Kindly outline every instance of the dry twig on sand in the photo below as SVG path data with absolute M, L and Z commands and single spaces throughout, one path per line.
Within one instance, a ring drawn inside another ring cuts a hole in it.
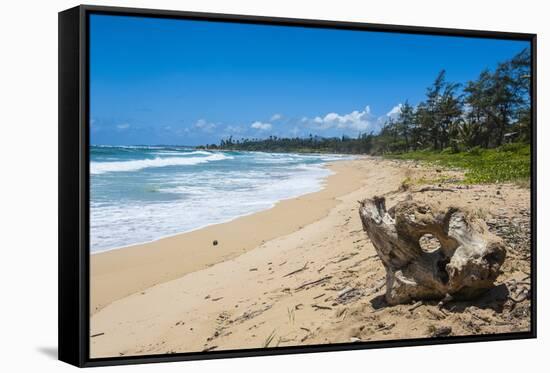
M 327 306 L 323 306 L 315 304 L 313 304 L 310 306 L 316 309 L 325 310 L 331 310 L 332 308 Z
M 266 339 L 264 342 L 263 347 L 266 348 L 269 346 L 269 345 L 273 340 L 275 336 L 276 330 L 274 329 L 271 333 Z
M 331 276 L 325 276 L 320 279 L 306 282 L 294 289 L 297 290 L 295 291 L 301 290 L 309 286 L 315 286 L 325 282 L 333 277 Z
M 410 312 L 414 311 L 415 310 L 423 305 L 423 302 L 422 301 L 418 301 L 412 305 L 408 310 Z
M 308 262 L 306 262 L 303 267 L 300 268 L 284 275 L 283 278 L 286 277 L 288 277 L 297 273 L 304 271 L 307 267 Z
M 437 192 L 455 192 L 455 189 L 445 188 L 438 187 L 440 188 L 434 187 L 424 187 L 417 191 L 418 192 L 426 192 L 430 191 Z

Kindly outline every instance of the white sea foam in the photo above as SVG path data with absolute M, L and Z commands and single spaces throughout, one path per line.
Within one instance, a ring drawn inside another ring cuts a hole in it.
M 101 174 L 109 172 L 121 172 L 136 171 L 147 168 L 174 166 L 196 165 L 213 161 L 218 161 L 232 158 L 221 153 L 211 154 L 204 157 L 157 157 L 153 159 L 149 159 L 125 161 L 101 162 L 91 162 L 90 167 L 90 174 Z
M 348 158 L 335 155 L 308 155 L 253 153 L 236 153 L 232 155 L 211 152 L 197 153 L 193 152 L 180 152 L 188 156 L 161 157 L 156 159 L 92 163 L 92 173 L 101 174 L 120 171 L 132 171 L 150 167 L 162 167 L 170 165 L 183 165 L 203 163 L 200 167 L 187 167 L 167 169 L 157 174 L 133 174 L 130 182 L 125 174 L 97 175 L 92 181 L 92 189 L 90 229 L 91 251 L 96 252 L 155 240 L 167 236 L 229 221 L 238 217 L 270 208 L 280 201 L 320 190 L 326 178 L 332 172 L 324 166 L 325 162 Z M 234 159 L 225 163 L 205 163 L 223 159 Z M 152 153 L 165 152 L 172 151 L 167 149 Z
M 157 149 L 165 149 L 165 147 L 161 146 L 138 145 L 137 145 L 93 145 L 93 146 L 98 148 L 117 149 L 134 149 L 138 150 L 142 149 L 146 150 Z
M 203 151 L 191 151 L 183 152 L 176 150 L 166 150 L 162 151 L 157 151 L 152 154 L 157 155 L 161 155 L 180 156 L 201 155 L 212 155 L 212 153 L 211 152 Z
M 332 172 L 320 165 L 304 165 L 294 168 L 299 171 L 277 175 L 276 181 L 271 178 L 257 179 L 258 173 L 232 173 L 231 178 L 223 177 L 215 172 L 198 175 L 193 181 L 200 185 L 187 184 L 161 188 L 157 192 L 164 193 L 172 193 L 184 197 L 168 202 L 164 202 L 144 204 L 139 202 L 125 203 L 114 205 L 103 205 L 99 203 L 92 203 L 91 207 L 91 251 L 96 252 L 151 241 L 174 234 L 192 231 L 209 225 L 221 223 L 273 207 L 277 202 L 320 190 L 326 177 Z

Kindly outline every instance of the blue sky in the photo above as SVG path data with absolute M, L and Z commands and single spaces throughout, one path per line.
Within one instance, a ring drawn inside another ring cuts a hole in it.
M 192 145 L 215 143 L 231 134 L 235 137 L 261 138 L 273 135 L 286 137 L 315 135 L 326 136 L 356 135 L 361 132 L 376 131 L 387 117 L 398 111 L 399 105 L 407 100 L 414 105 L 422 100 L 427 86 L 431 84 L 440 70 L 445 68 L 449 81 L 464 82 L 475 79 L 484 68 L 493 69 L 498 62 L 509 58 L 528 46 L 528 42 L 373 32 L 305 28 L 101 15 L 92 15 L 90 21 L 90 112 L 92 144 L 169 144 Z

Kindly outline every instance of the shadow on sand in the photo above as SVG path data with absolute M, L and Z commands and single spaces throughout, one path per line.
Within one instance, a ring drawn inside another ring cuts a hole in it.
M 458 299 L 450 302 L 444 305 L 444 309 L 454 313 L 462 313 L 470 306 L 475 306 L 482 309 L 491 309 L 498 313 L 502 313 L 504 304 L 509 298 L 509 290 L 505 284 L 500 284 L 482 294 L 478 297 L 467 300 L 462 300 Z M 375 297 L 370 300 L 371 306 L 376 310 L 388 307 L 392 307 L 386 302 L 384 294 Z M 425 301 L 425 305 L 437 305 L 439 301 Z

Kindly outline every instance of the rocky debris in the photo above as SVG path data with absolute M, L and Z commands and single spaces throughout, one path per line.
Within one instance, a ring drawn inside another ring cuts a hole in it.
M 432 337 L 442 337 L 449 336 L 452 332 L 452 328 L 447 326 L 443 327 L 441 327 L 435 328 L 431 334 Z
M 503 212 L 486 221 L 490 231 L 494 233 L 503 239 L 508 247 L 513 251 L 520 253 L 530 253 L 531 241 L 531 234 L 530 211 L 526 209 L 522 209 L 512 217 L 508 216 Z
M 355 288 L 348 287 L 339 292 L 336 299 L 336 303 L 341 304 L 347 304 L 351 302 L 355 301 L 362 297 L 364 295 L 364 291 L 363 289 Z
M 266 305 L 266 306 L 260 309 L 255 310 L 251 311 L 245 311 L 244 313 L 233 320 L 230 320 L 230 323 L 241 323 L 256 317 L 260 315 L 266 311 L 272 308 L 272 305 Z

